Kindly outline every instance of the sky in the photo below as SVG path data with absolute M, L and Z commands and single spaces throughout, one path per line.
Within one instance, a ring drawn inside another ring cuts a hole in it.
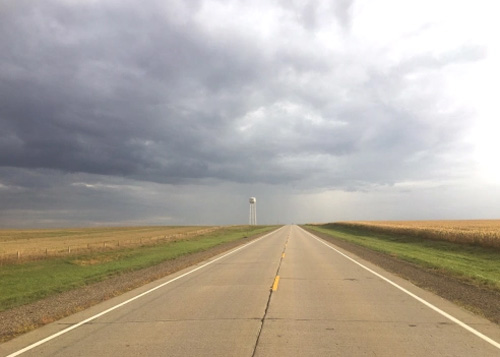
M 249 223 L 249 196 L 257 197 L 257 219 L 260 224 L 306 223 L 357 220 L 500 219 L 500 111 L 497 98 L 500 91 L 500 22 L 496 19 L 500 5 L 491 0 L 355 0 L 318 1 L 212 0 L 98 0 L 0 0 L 0 228 L 138 225 L 220 225 Z

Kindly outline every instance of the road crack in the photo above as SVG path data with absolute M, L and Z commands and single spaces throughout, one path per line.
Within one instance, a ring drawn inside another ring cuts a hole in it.
M 260 321 L 261 321 L 258 332 L 256 340 L 253 351 L 252 356 L 253 357 L 255 356 L 257 348 L 258 347 L 261 335 L 267 315 L 269 309 L 272 296 L 274 291 L 272 285 L 269 290 L 269 294 L 264 312 L 263 316 Z M 283 250 L 280 255 L 280 258 L 275 277 L 279 277 L 279 274 L 282 263 L 285 256 L 285 254 L 290 234 L 288 234 L 287 237 L 286 241 L 284 245 Z

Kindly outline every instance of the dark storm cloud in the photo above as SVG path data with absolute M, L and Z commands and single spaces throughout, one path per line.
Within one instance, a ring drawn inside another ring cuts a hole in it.
M 377 183 L 388 183 L 416 177 L 423 169 L 431 174 L 439 164 L 429 153 L 445 153 L 467 127 L 458 122 L 453 129 L 438 115 L 420 109 L 439 105 L 435 90 L 427 93 L 412 92 L 413 84 L 404 77 L 417 69 L 442 66 L 458 57 L 474 61 L 482 54 L 475 49 L 460 50 L 438 60 L 424 56 L 383 70 L 341 51 L 324 53 L 308 41 L 308 34 L 296 29 L 299 38 L 290 44 L 281 38 L 253 39 L 249 28 L 233 28 L 213 33 L 198 18 L 205 2 L 174 2 L 175 6 L 162 6 L 162 2 L 137 3 L 133 2 L 52 2 L 39 3 L 14 2 L 2 12 L 0 26 L 0 166 L 28 169 L 48 169 L 66 173 L 86 173 L 130 178 L 134 180 L 176 184 L 209 179 L 246 183 L 255 182 L 320 187 L 343 187 Z M 325 22 L 320 19 L 331 14 L 347 32 L 351 21 L 351 1 L 335 2 L 333 6 L 311 1 L 296 8 L 283 6 L 284 13 L 294 11 L 309 31 L 320 29 Z
M 82 4 L 77 9 L 55 4 L 42 4 L 26 12 L 13 6 L 2 23 L 2 75 L 0 111 L 2 138 L 0 163 L 4 166 L 51 168 L 72 172 L 77 171 L 115 175 L 134 176 L 142 179 L 167 182 L 179 178 L 196 178 L 211 174 L 206 170 L 210 163 L 210 151 L 218 151 L 217 138 L 225 128 L 225 123 L 241 104 L 241 98 L 232 98 L 230 94 L 238 87 L 239 95 L 244 95 L 239 86 L 251 85 L 258 60 L 243 57 L 247 51 L 227 52 L 222 44 L 213 46 L 188 24 L 178 29 L 165 18 L 157 17 L 155 8 L 145 9 L 138 7 L 104 9 Z

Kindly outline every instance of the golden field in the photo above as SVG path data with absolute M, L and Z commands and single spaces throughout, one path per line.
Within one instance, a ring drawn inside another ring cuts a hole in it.
M 339 225 L 364 228 L 374 232 L 397 234 L 407 235 L 424 238 L 442 240 L 466 244 L 472 244 L 490 247 L 500 248 L 500 220 L 431 220 L 429 221 L 360 221 L 338 222 Z
M 109 249 L 116 249 L 120 247 L 126 247 L 155 244 L 161 242 L 184 239 L 219 229 L 219 227 L 185 226 L 178 227 L 168 226 L 153 226 L 149 227 L 115 227 L 91 228 L 45 229 L 30 229 L 0 230 L 0 260 L 24 259 L 33 259 L 70 253 Z

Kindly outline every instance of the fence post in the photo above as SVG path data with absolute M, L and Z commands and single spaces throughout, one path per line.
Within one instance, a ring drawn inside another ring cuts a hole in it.
M 71 252 L 70 246 L 68 246 L 68 254 L 72 253 Z
M 20 257 L 20 251 L 17 251 L 17 258 L 19 261 Z

